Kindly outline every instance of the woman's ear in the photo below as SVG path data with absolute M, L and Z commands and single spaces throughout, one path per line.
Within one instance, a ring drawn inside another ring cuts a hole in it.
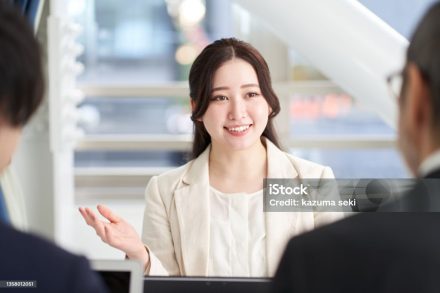
M 195 101 L 191 98 L 190 97 L 191 105 L 191 111 L 194 112 L 196 107 L 196 105 Z M 202 122 L 202 118 L 197 118 L 196 120 L 200 122 Z
M 196 105 L 194 100 L 192 100 L 194 99 L 190 97 L 191 107 L 191 111 L 194 112 Z

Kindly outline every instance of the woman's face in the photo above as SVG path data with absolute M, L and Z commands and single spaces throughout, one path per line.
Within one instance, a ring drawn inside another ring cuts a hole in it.
M 207 131 L 210 134 L 213 145 L 224 150 L 242 150 L 247 149 L 260 142 L 260 138 L 267 124 L 270 112 L 270 108 L 267 102 L 261 93 L 256 72 L 250 64 L 243 60 L 238 58 L 234 58 L 226 62 L 220 67 L 216 71 L 213 78 L 213 87 L 209 98 L 210 102 L 205 114 L 201 118 Z

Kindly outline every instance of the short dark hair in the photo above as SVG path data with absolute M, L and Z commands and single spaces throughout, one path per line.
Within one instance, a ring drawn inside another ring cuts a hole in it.
M 195 60 L 190 70 L 189 79 L 190 96 L 195 105 L 191 118 L 194 123 L 194 127 L 193 158 L 198 157 L 207 147 L 211 142 L 211 138 L 201 121 L 196 120 L 202 117 L 208 108 L 209 104 L 213 78 L 217 69 L 226 62 L 234 58 L 239 58 L 249 63 L 254 69 L 256 73 L 262 94 L 272 110 L 267 124 L 262 135 L 271 141 L 280 148 L 272 120 L 280 112 L 280 105 L 279 100 L 272 88 L 271 79 L 268 65 L 260 53 L 254 47 L 247 43 L 233 38 L 224 38 L 216 41 L 206 47 Z
M 418 68 L 422 76 L 428 85 L 431 97 L 430 101 L 433 115 L 433 125 L 436 129 L 440 129 L 440 2 L 437 2 L 431 6 L 416 28 L 410 40 L 410 44 L 407 53 L 407 62 L 415 64 Z
M 44 87 L 44 83 L 39 44 L 34 35 L 33 30 L 23 15 L 21 15 L 17 8 L 8 1 L 0 0 L 0 116 L 2 120 L 14 127 L 20 127 L 26 124 L 38 107 L 43 99 Z

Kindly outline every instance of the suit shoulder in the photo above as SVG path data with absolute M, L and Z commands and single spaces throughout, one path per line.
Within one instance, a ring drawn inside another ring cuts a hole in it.
M 163 182 L 169 183 L 180 180 L 186 172 L 192 163 L 194 161 L 191 161 L 181 166 L 167 171 L 157 176 L 157 179 L 158 183 L 165 183 Z
M 308 175 L 305 177 L 317 177 L 317 176 L 322 174 L 326 169 L 331 170 L 331 168 L 327 166 L 323 165 L 304 159 L 295 156 L 288 153 L 284 153 L 288 159 L 296 169 L 301 171 L 299 173 L 303 175 Z
M 393 213 L 364 213 L 351 216 L 331 224 L 323 226 L 292 239 L 292 245 L 301 242 L 307 246 L 316 244 L 325 239 L 326 247 L 364 247 L 367 242 L 372 247 L 383 245 L 383 243 L 388 243 L 399 242 L 401 236 L 405 237 L 406 233 L 402 233 L 394 228 L 400 225 L 405 225 L 405 221 L 412 222 L 405 215 Z
M 41 237 L 34 235 L 30 233 L 26 233 L 13 229 L 15 228 L 7 227 L 3 226 L 1 229 L 2 239 L 3 237 L 1 253 L 9 252 L 22 251 L 18 256 L 25 254 L 29 252 L 35 255 L 43 255 L 46 257 L 60 259 L 58 258 L 67 259 L 73 259 L 78 257 L 58 247 L 54 244 L 47 240 Z
M 191 161 L 181 166 L 170 170 L 156 176 L 152 177 L 147 186 L 146 191 L 146 199 L 150 198 L 152 194 L 160 194 L 160 196 L 164 202 L 170 203 L 171 198 L 174 190 L 175 190 L 190 167 L 193 161 Z
M 38 280 L 38 290 L 35 292 L 52 292 L 57 290 L 60 292 L 94 292 L 89 289 L 99 292 L 103 292 L 103 285 L 97 276 L 92 272 L 86 259 L 68 252 L 57 246 L 49 241 L 35 235 L 21 232 L 9 227 L 1 225 L 0 230 L 2 237 L 0 244 L 0 258 L 5 265 L 0 266 L 0 275 L 5 278 L 10 279 Z

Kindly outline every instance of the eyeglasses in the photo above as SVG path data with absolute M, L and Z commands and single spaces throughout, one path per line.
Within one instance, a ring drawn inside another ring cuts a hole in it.
M 386 80 L 387 80 L 388 87 L 391 95 L 397 100 L 399 100 L 401 95 L 402 88 L 403 82 L 403 71 L 399 71 L 389 75 Z

